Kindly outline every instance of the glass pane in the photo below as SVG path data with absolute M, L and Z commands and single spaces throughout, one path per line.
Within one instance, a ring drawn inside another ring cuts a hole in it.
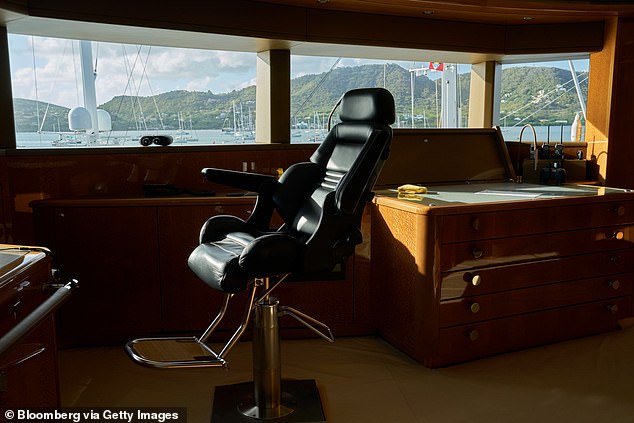
M 250 53 L 177 48 L 96 42 L 81 42 L 77 40 L 9 34 L 9 41 L 17 148 L 29 148 L 119 146 L 140 146 L 143 137 L 153 146 L 164 135 L 174 145 L 199 145 L 254 142 L 256 53 Z M 91 111 L 91 103 L 101 111 Z
M 528 124 L 533 126 L 540 141 L 564 142 L 569 141 L 583 141 L 585 131 L 585 109 L 588 90 L 589 70 L 589 59 L 578 60 L 502 65 L 499 121 L 505 140 L 518 140 L 521 128 Z M 533 140 L 532 131 L 523 131 L 522 141 Z
M 452 127 L 467 127 L 470 72 L 470 65 L 436 63 L 431 61 L 413 62 L 327 57 L 319 57 L 291 55 L 291 118 L 293 142 L 321 141 L 326 130 L 328 116 L 335 103 L 348 90 L 364 87 L 386 87 L 395 97 L 397 119 L 394 128 Z

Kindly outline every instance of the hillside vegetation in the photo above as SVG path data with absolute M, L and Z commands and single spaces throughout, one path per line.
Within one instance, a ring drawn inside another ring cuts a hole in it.
M 233 119 L 245 126 L 253 125 L 255 121 L 255 85 L 240 90 L 218 94 L 210 92 L 182 91 L 171 91 L 150 97 L 116 96 L 99 107 L 111 113 L 113 130 L 176 129 L 218 129 L 234 126 Z M 409 127 L 411 103 L 410 72 L 398 64 L 334 68 L 330 73 L 307 75 L 291 80 L 291 115 L 293 125 L 313 125 L 316 120 L 323 120 L 342 93 L 354 88 L 385 85 L 393 94 L 396 100 L 398 121 Z M 579 107 L 569 71 L 552 67 L 513 67 L 504 70 L 502 81 L 501 124 L 510 126 L 517 122 L 539 125 L 564 120 L 570 123 Z M 37 132 L 40 124 L 43 131 L 68 131 L 67 108 L 26 99 L 14 98 L 14 111 L 17 132 Z M 437 126 L 437 109 L 440 103 L 440 79 L 434 81 L 422 74 L 415 77 L 414 113 L 417 127 Z M 467 116 L 470 79 L 466 72 L 459 77 L 460 114 L 465 125 Z M 587 82 L 582 79 L 581 86 L 585 96 L 587 92 Z

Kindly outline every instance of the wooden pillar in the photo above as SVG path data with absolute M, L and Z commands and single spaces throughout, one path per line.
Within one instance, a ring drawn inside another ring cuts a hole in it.
M 257 54 L 256 110 L 256 143 L 290 143 L 290 50 L 268 50 Z
M 587 143 L 587 156 L 598 164 L 599 182 L 606 183 L 606 172 L 610 131 L 611 110 L 613 87 L 613 75 L 615 67 L 615 53 L 617 38 L 617 18 L 606 21 L 605 27 L 604 42 L 603 50 L 590 54 L 590 65 L 586 119 L 586 128 L 585 139 Z
M 16 147 L 12 92 L 9 62 L 7 31 L 5 27 L 0 26 L 0 150 Z M 12 188 L 9 180 L 7 162 L 7 157 L 2 153 L 0 156 L 0 242 L 5 243 L 13 243 L 12 230 L 12 220 L 14 200 L 12 194 Z
M 632 157 L 634 157 L 634 100 L 634 54 L 634 18 L 619 18 L 617 22 L 614 50 L 613 69 L 611 81 L 611 92 L 607 151 L 605 175 L 606 185 L 617 187 L 634 189 L 634 172 L 632 166 Z M 593 75 L 596 70 L 592 69 Z
M 495 62 L 489 61 L 471 65 L 471 74 L 469 106 L 468 126 L 472 128 L 491 128 L 494 124 L 494 117 L 497 113 L 494 113 L 495 105 L 499 103 L 495 101 L 496 72 L 497 67 Z M 497 114 L 499 116 L 499 109 Z
M 631 44 L 634 39 L 634 18 L 616 18 L 606 21 L 603 50 L 590 55 L 590 76 L 588 92 L 586 135 L 585 139 L 588 143 L 587 154 L 597 162 L 599 176 L 599 181 L 607 186 L 634 189 L 634 175 L 630 158 L 634 156 L 633 130 L 634 114 L 634 81 L 631 77 L 634 73 L 634 49 Z
M 7 31 L 5 27 L 0 26 L 0 149 L 5 148 L 15 148 L 16 144 L 15 135 L 15 127 L 13 109 L 13 102 L 11 80 Z

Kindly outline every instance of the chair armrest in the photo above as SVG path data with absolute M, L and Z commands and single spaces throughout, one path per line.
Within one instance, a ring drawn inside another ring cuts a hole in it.
M 214 168 L 204 168 L 201 172 L 208 181 L 246 190 L 248 191 L 259 192 L 261 185 L 269 181 L 277 181 L 276 177 L 269 175 L 245 172 Z
M 199 238 L 199 243 L 201 244 L 221 240 L 227 233 L 244 231 L 246 225 L 244 220 L 232 215 L 216 215 L 209 218 L 203 225 L 200 231 Z

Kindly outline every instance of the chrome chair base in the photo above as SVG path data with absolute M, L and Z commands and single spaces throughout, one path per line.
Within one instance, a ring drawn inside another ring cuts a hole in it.
M 278 319 L 283 316 L 292 317 L 314 333 L 329 342 L 335 342 L 330 328 L 321 322 L 293 308 L 279 305 L 278 300 L 269 294 L 289 275 L 283 275 L 273 284 L 267 278 L 254 280 L 241 323 L 228 341 L 218 353 L 205 344 L 224 316 L 233 293 L 227 294 L 219 312 L 210 325 L 200 338 L 190 337 L 139 338 L 128 342 L 125 347 L 127 353 L 137 363 L 157 368 L 228 367 L 226 356 L 243 334 L 249 322 L 253 316 L 253 382 L 216 387 L 212 422 L 222 423 L 231 422 L 251 422 L 258 420 L 281 422 L 325 422 L 324 414 L 319 394 L 314 380 L 281 380 L 281 351 Z M 260 296 L 256 297 L 257 291 L 263 291 Z
M 211 423 L 233 423 L 252 422 L 256 420 L 266 420 L 278 422 L 326 422 L 318 389 L 314 380 L 307 380 L 282 380 L 281 386 L 282 392 L 282 399 L 280 407 L 282 413 L 287 412 L 287 414 L 279 415 L 276 411 L 260 410 L 255 406 L 254 395 L 254 382 L 249 382 L 230 385 L 219 386 L 215 388 Z

